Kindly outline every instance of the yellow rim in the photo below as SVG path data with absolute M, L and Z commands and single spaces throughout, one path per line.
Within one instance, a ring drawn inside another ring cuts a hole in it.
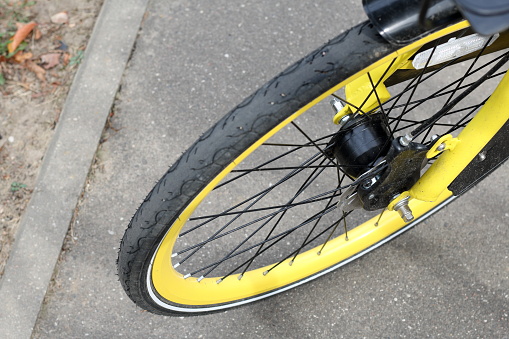
M 194 276 L 184 279 L 183 275 L 175 270 L 172 265 L 173 246 L 183 226 L 203 200 L 221 180 L 258 147 L 276 133 L 311 107 L 355 79 L 369 71 L 405 53 L 418 49 L 422 45 L 448 34 L 468 27 L 467 22 L 462 22 L 429 36 L 399 50 L 377 62 L 361 72 L 354 75 L 302 108 L 264 136 L 243 153 L 228 166 L 189 204 L 169 230 L 153 258 L 151 277 L 154 288 L 160 296 L 172 303 L 200 307 L 227 303 L 255 297 L 292 284 L 329 268 L 373 246 L 378 242 L 403 228 L 405 224 L 396 212 L 388 211 L 384 213 L 375 227 L 376 217 L 358 226 L 348 232 L 349 241 L 342 237 L 338 237 L 330 241 L 318 257 L 318 248 L 312 249 L 300 254 L 297 260 L 291 265 L 284 262 L 275 270 L 266 275 L 262 274 L 269 266 L 260 268 L 246 272 L 241 280 L 228 278 L 217 284 L 218 278 L 205 278 L 199 281 Z M 411 206 L 416 219 L 440 204 L 451 196 L 451 192 L 445 190 L 435 202 L 426 202 L 415 200 L 411 201 Z

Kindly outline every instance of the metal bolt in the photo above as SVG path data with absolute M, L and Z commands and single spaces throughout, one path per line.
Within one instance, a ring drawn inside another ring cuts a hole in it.
M 408 204 L 410 197 L 407 196 L 396 204 L 394 207 L 394 211 L 395 209 L 400 215 L 405 222 L 409 222 L 413 220 L 415 218 L 414 217 L 410 208 Z
M 406 147 L 409 145 L 413 138 L 410 134 L 405 134 L 405 135 L 399 138 L 399 142 L 401 146 Z
M 338 124 L 338 125 L 340 129 L 352 118 L 352 114 L 348 114 L 348 115 L 343 116 L 340 120 Z
M 478 154 L 478 158 L 480 162 L 484 161 L 486 159 L 486 155 L 485 152 L 482 152 Z
M 446 145 L 447 144 L 443 143 L 439 145 L 436 150 L 439 152 L 441 152 L 445 150 L 446 146 Z
M 377 182 L 377 178 L 375 177 L 370 178 L 372 179 L 365 180 L 362 184 L 362 188 L 367 189 L 368 189 L 374 185 Z
M 336 98 L 333 98 L 330 102 L 330 104 L 335 112 L 336 114 L 344 108 L 344 106 L 340 100 Z

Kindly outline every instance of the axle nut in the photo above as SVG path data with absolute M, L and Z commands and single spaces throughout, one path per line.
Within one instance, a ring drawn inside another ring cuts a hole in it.
M 394 204 L 394 210 L 396 210 L 400 215 L 403 220 L 408 223 L 409 222 L 415 219 L 410 208 L 408 204 L 410 197 L 408 196 L 399 201 L 395 206 Z

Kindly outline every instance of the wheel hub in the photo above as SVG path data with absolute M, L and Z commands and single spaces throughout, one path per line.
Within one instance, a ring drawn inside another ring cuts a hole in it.
M 392 138 L 389 130 L 386 116 L 381 113 L 366 115 L 359 115 L 355 118 L 351 118 L 345 123 L 337 134 L 332 139 L 327 147 L 342 166 L 342 168 L 346 174 L 353 178 L 357 178 L 374 166 L 380 160 L 386 155 L 391 146 Z
M 391 136 L 386 116 L 380 112 L 374 114 L 357 116 L 348 120 L 331 140 L 327 148 L 331 154 L 338 162 L 345 173 L 358 182 L 354 187 L 348 190 L 350 198 L 346 198 L 350 205 L 370 211 L 373 211 L 387 207 L 396 196 L 410 189 L 421 176 L 420 172 L 426 160 L 426 154 L 429 149 L 428 146 L 410 141 L 403 143 Z M 384 163 L 382 167 L 372 172 L 374 166 Z M 351 197 L 354 192 L 356 196 L 354 204 Z
M 393 140 L 389 151 L 385 157 L 387 164 L 387 168 L 376 177 L 370 177 L 363 181 L 358 187 L 357 192 L 361 200 L 364 209 L 371 211 L 387 207 L 390 202 L 398 195 L 405 191 L 409 190 L 420 178 L 423 165 L 426 161 L 427 146 L 422 144 L 411 142 L 406 146 L 402 146 L 399 140 Z M 370 182 L 370 186 L 365 184 Z

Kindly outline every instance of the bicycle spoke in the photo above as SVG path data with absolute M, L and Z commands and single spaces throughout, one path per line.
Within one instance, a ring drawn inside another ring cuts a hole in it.
M 323 168 L 317 176 L 316 173 L 319 169 L 315 169 L 311 175 L 309 176 L 298 190 L 296 194 L 292 197 L 288 203 L 292 203 L 301 193 L 305 191 L 308 186 L 314 181 L 323 170 Z M 239 248 L 246 242 L 254 236 L 260 230 L 268 224 L 276 214 L 270 218 L 260 226 L 253 232 L 252 232 L 250 236 L 245 239 L 226 256 L 228 256 L 235 252 Z M 284 209 L 278 220 L 272 228 L 269 233 L 269 237 L 275 229 L 286 213 L 288 209 Z M 205 275 L 210 274 L 217 266 L 213 266 Z
M 226 210 L 225 212 L 228 212 L 247 203 L 255 198 L 255 201 L 251 205 L 246 208 L 246 210 L 260 200 L 260 199 L 278 186 L 284 183 L 290 179 L 294 176 L 303 171 L 307 167 L 303 166 L 301 168 L 294 170 L 288 174 L 283 178 L 277 182 L 274 186 L 269 187 L 254 195 Z M 215 219 L 211 219 L 188 230 L 180 234 L 181 237 L 193 231 L 214 220 Z M 305 164 L 309 163 L 311 164 L 318 160 L 319 154 L 316 154 L 303 163 Z
M 287 211 L 286 209 L 280 216 L 274 225 L 268 233 L 266 237 L 267 240 L 272 234 L 278 226 L 281 221 L 285 215 Z M 247 271 L 255 259 L 263 248 L 262 244 L 257 250 L 251 261 L 247 264 L 244 270 L 241 274 L 241 276 Z M 290 202 L 293 202 L 297 196 L 305 190 L 305 186 L 303 184 L 299 190 L 297 194 L 292 198 Z M 329 198 L 332 200 L 333 198 L 334 197 Z M 313 179 L 310 183 L 314 181 Z
M 410 90 L 412 90 L 419 84 L 415 85 L 414 86 L 414 82 L 419 78 L 415 77 L 406 85 L 406 86 L 401 92 L 400 94 L 393 97 L 384 103 L 386 104 L 395 101 L 388 111 L 392 111 L 395 107 L 396 104 L 402 96 Z M 460 58 L 459 57 L 445 63 L 425 77 L 420 79 L 419 83 L 421 83 L 421 84 L 434 76 L 451 65 L 457 62 Z M 465 30 L 458 35 L 457 39 L 462 37 L 466 32 Z
M 310 223 L 324 215 L 329 213 L 337 207 L 333 206 L 327 210 L 317 213 L 303 222 L 298 225 L 279 234 L 270 238 L 266 241 L 263 241 L 246 249 L 236 253 L 217 261 L 198 270 L 191 273 L 191 276 L 196 274 L 209 268 L 215 266 L 228 260 L 232 258 L 248 251 L 264 243 L 269 242 L 275 239 L 277 239 L 278 242 L 288 236 L 296 230 Z M 267 246 L 262 252 L 267 250 L 268 248 Z
M 270 143 L 263 143 L 262 146 L 270 146 L 289 147 L 296 147 L 300 148 L 309 147 L 315 147 L 315 145 L 311 144 L 292 144 Z M 322 144 L 316 144 L 319 146 L 327 146 L 326 142 Z
M 366 102 L 368 101 L 370 96 L 374 94 L 377 95 L 376 93 L 376 89 L 381 82 L 382 84 L 382 81 L 387 74 L 390 69 L 396 60 L 396 58 L 394 58 L 389 64 L 374 86 L 372 84 L 372 88 L 371 90 L 362 103 L 359 107 L 359 110 L 361 110 Z
M 469 111 L 468 115 L 470 115 L 478 109 L 484 104 L 487 99 L 480 104 L 474 105 L 456 110 L 450 112 L 444 115 L 445 116 L 443 117 L 461 113 L 465 111 Z M 406 126 L 402 127 L 396 131 L 394 132 L 398 132 L 420 124 L 421 122 L 422 121 L 417 121 L 411 120 L 403 119 L 400 121 L 409 123 Z M 440 123 L 436 122 L 433 126 L 438 126 L 453 127 L 457 126 L 457 123 L 454 124 L 450 123 Z M 464 127 L 463 124 L 462 127 Z
M 422 104 L 432 99 L 436 99 L 446 95 L 452 93 L 453 90 L 445 91 L 444 90 L 450 87 L 459 82 L 460 79 L 458 79 L 427 97 L 417 100 L 411 102 L 410 104 L 416 104 L 407 110 L 406 115 L 418 107 Z M 500 76 L 506 73 L 503 71 L 490 76 L 488 79 L 492 79 Z M 462 86 L 457 89 L 460 90 L 467 88 L 475 82 L 470 83 Z M 391 124 L 396 122 L 398 118 L 388 116 Z M 404 105 L 398 105 L 393 108 L 396 109 L 404 107 Z M 418 120 L 414 120 L 415 122 L 419 122 Z M 405 118 L 400 120 L 405 121 Z
M 481 77 L 471 86 L 464 91 L 453 100 L 447 105 L 434 115 L 426 120 L 421 125 L 411 132 L 411 136 L 414 138 L 421 134 L 428 128 L 438 121 L 441 117 L 449 111 L 475 89 L 479 86 L 501 67 L 509 60 L 509 54 L 506 54 L 494 67 L 487 71 L 487 73 Z
M 326 154 L 324 149 L 320 148 L 301 128 L 293 121 L 291 123 L 307 140 L 321 153 L 334 164 L 336 164 L 336 160 L 331 157 L 330 155 Z
M 465 79 L 470 75 L 470 72 L 491 41 L 493 37 L 490 37 L 483 47 L 474 59 L 469 67 L 465 73 L 465 76 L 461 78 L 456 87 L 451 94 L 443 106 L 444 107 L 448 105 L 454 96 L 464 80 Z
M 269 269 L 264 272 L 264 275 L 268 274 L 271 271 L 278 266 L 283 262 L 291 257 L 297 252 L 302 250 L 302 248 L 313 242 L 315 240 L 324 234 L 337 223 L 333 223 L 328 227 L 311 239 L 305 244 L 294 251 L 285 257 Z M 337 207 L 332 205 L 331 209 L 333 210 Z
M 318 224 L 321 220 L 321 218 L 317 219 L 312 228 L 302 243 L 300 248 L 303 248 L 304 245 L 307 241 L 318 225 Z M 332 196 L 328 201 L 326 206 L 325 209 L 326 209 L 332 204 L 333 198 Z M 292 260 L 290 261 L 290 265 L 292 264 L 300 252 L 300 249 L 294 256 Z
M 241 245 L 248 240 L 276 216 L 280 212 L 286 213 L 287 207 L 286 207 L 279 210 L 268 215 L 251 222 L 238 227 L 225 233 L 220 233 L 224 230 L 242 215 L 243 213 L 236 215 L 233 219 L 223 226 L 217 231 L 207 240 L 192 247 L 194 248 L 193 252 L 181 260 L 178 264 L 179 265 L 185 262 L 205 245 L 210 242 L 214 240 L 242 229 L 264 219 L 270 218 L 256 230 L 248 237 L 243 241 Z M 315 169 L 312 174 L 308 177 L 297 193 L 290 201 L 291 204 L 296 198 L 299 195 L 316 179 L 315 172 L 319 169 Z M 187 249 L 179 252 L 177 255 L 184 253 L 192 248 Z M 254 201 L 248 208 L 255 204 L 258 201 Z
M 386 115 L 384 108 L 376 90 L 374 90 L 375 95 L 378 103 L 379 107 L 384 115 Z M 375 88 L 375 86 L 370 73 L 369 72 L 367 73 L 369 81 L 372 88 Z
M 317 253 L 317 255 L 321 255 L 322 252 L 325 247 L 332 237 L 340 223 L 341 223 L 342 219 L 346 217 L 343 214 L 343 217 L 337 221 L 334 225 L 333 229 L 332 230 L 329 234 L 327 238 L 324 242 L 320 249 Z
M 218 217 L 240 214 L 244 214 L 257 212 L 270 210 L 275 209 L 284 209 L 282 208 L 290 209 L 294 207 L 310 204 L 323 201 L 332 198 L 340 196 L 341 194 L 342 187 L 319 194 L 312 197 L 296 203 L 281 205 L 277 205 L 261 208 L 251 209 L 246 211 L 228 212 L 223 212 L 219 214 L 211 215 L 207 215 L 198 217 L 190 218 L 190 221 L 200 220 Z
M 273 237 L 266 242 L 269 242 L 273 240 L 278 239 L 271 244 L 265 247 L 258 255 L 259 256 L 263 254 L 263 253 L 267 251 L 282 240 L 285 238 L 280 237 L 281 233 L 280 235 Z M 308 244 L 315 240 L 324 234 L 333 227 L 343 219 L 340 219 L 324 229 L 324 230 L 308 241 Z M 222 278 L 217 281 L 219 283 L 227 277 L 235 273 L 239 269 L 248 263 L 252 259 L 249 259 L 232 270 Z M 295 251 L 283 259 L 280 263 L 292 256 L 295 252 Z M 294 229 L 284 232 L 285 235 L 292 233 Z M 246 251 L 256 246 L 258 246 L 261 244 L 256 244 L 250 248 L 245 250 Z M 243 254 L 239 253 L 235 255 Z M 264 274 L 268 274 L 266 273 L 264 272 Z
M 471 71 L 474 66 L 477 62 L 492 39 L 494 37 L 490 37 L 490 39 L 485 43 L 483 47 L 480 51 L 476 56 L 465 73 L 465 74 L 460 80 L 457 84 L 455 88 L 450 95 L 445 103 L 443 104 L 442 109 L 445 109 L 451 102 L 451 101 L 461 85 L 466 78 L 471 75 Z M 424 135 L 422 139 L 424 140 L 428 137 L 431 132 L 431 128 L 429 128 L 427 132 Z
M 336 168 L 339 166 L 333 165 L 320 165 L 322 166 L 315 165 L 311 165 L 309 166 L 298 166 L 278 167 L 256 168 L 245 169 L 239 170 L 234 170 L 230 171 L 233 173 L 252 172 L 258 172 L 277 171 L 288 170 L 303 169 L 324 168 Z M 352 166 L 340 166 L 343 167 L 354 167 Z
M 407 109 L 405 113 L 400 115 L 398 118 L 390 118 L 390 124 L 397 122 L 399 117 L 401 117 L 401 121 L 403 121 L 402 117 L 407 114 L 414 110 L 422 104 L 432 99 L 435 99 L 448 94 L 452 93 L 453 90 L 443 91 L 450 88 L 461 81 L 462 77 L 452 82 L 448 85 L 440 89 L 429 96 L 412 102 L 413 106 Z M 470 73 L 470 75 L 474 74 L 479 71 L 498 61 L 503 58 L 506 54 L 499 56 L 480 67 Z M 505 74 L 505 71 L 500 72 L 489 76 L 486 80 L 494 78 L 499 76 Z M 473 85 L 475 81 L 468 84 L 462 86 L 457 89 L 459 90 L 467 88 Z M 408 128 L 408 126 L 399 129 L 395 129 L 395 132 Z M 395 108 L 399 108 L 403 106 L 401 105 L 399 106 L 395 106 Z M 421 123 L 421 121 L 414 121 L 417 123 Z
M 479 104 L 471 108 L 470 112 L 464 117 L 461 119 L 446 132 L 443 134 L 449 134 L 462 127 L 465 127 L 472 118 L 470 118 L 473 113 L 486 103 L 489 98 L 489 97 L 483 101 Z
M 288 151 L 263 163 L 255 167 L 257 170 L 257 168 L 261 168 L 280 159 L 293 153 L 301 149 L 302 148 L 298 147 L 296 148 Z M 246 172 L 244 173 L 239 175 L 220 184 L 214 188 L 214 190 L 218 189 L 226 185 L 243 177 L 250 172 Z M 319 141 L 327 139 L 330 139 L 333 135 L 332 133 L 331 135 L 327 135 L 316 140 L 315 141 Z M 310 144 L 306 144 L 307 146 L 305 147 L 315 147 L 314 145 Z
M 418 87 L 422 82 L 421 81 L 422 77 L 426 71 L 431 60 L 437 47 L 438 43 L 438 41 L 437 41 L 434 46 L 429 57 L 425 64 L 424 68 L 421 71 L 417 78 L 417 82 L 413 87 L 410 94 L 408 99 L 403 109 L 403 111 L 399 118 L 402 118 L 405 114 L 409 114 L 406 110 Z M 397 130 L 398 125 L 399 127 L 400 120 L 398 120 L 395 127 L 394 126 L 394 130 Z

